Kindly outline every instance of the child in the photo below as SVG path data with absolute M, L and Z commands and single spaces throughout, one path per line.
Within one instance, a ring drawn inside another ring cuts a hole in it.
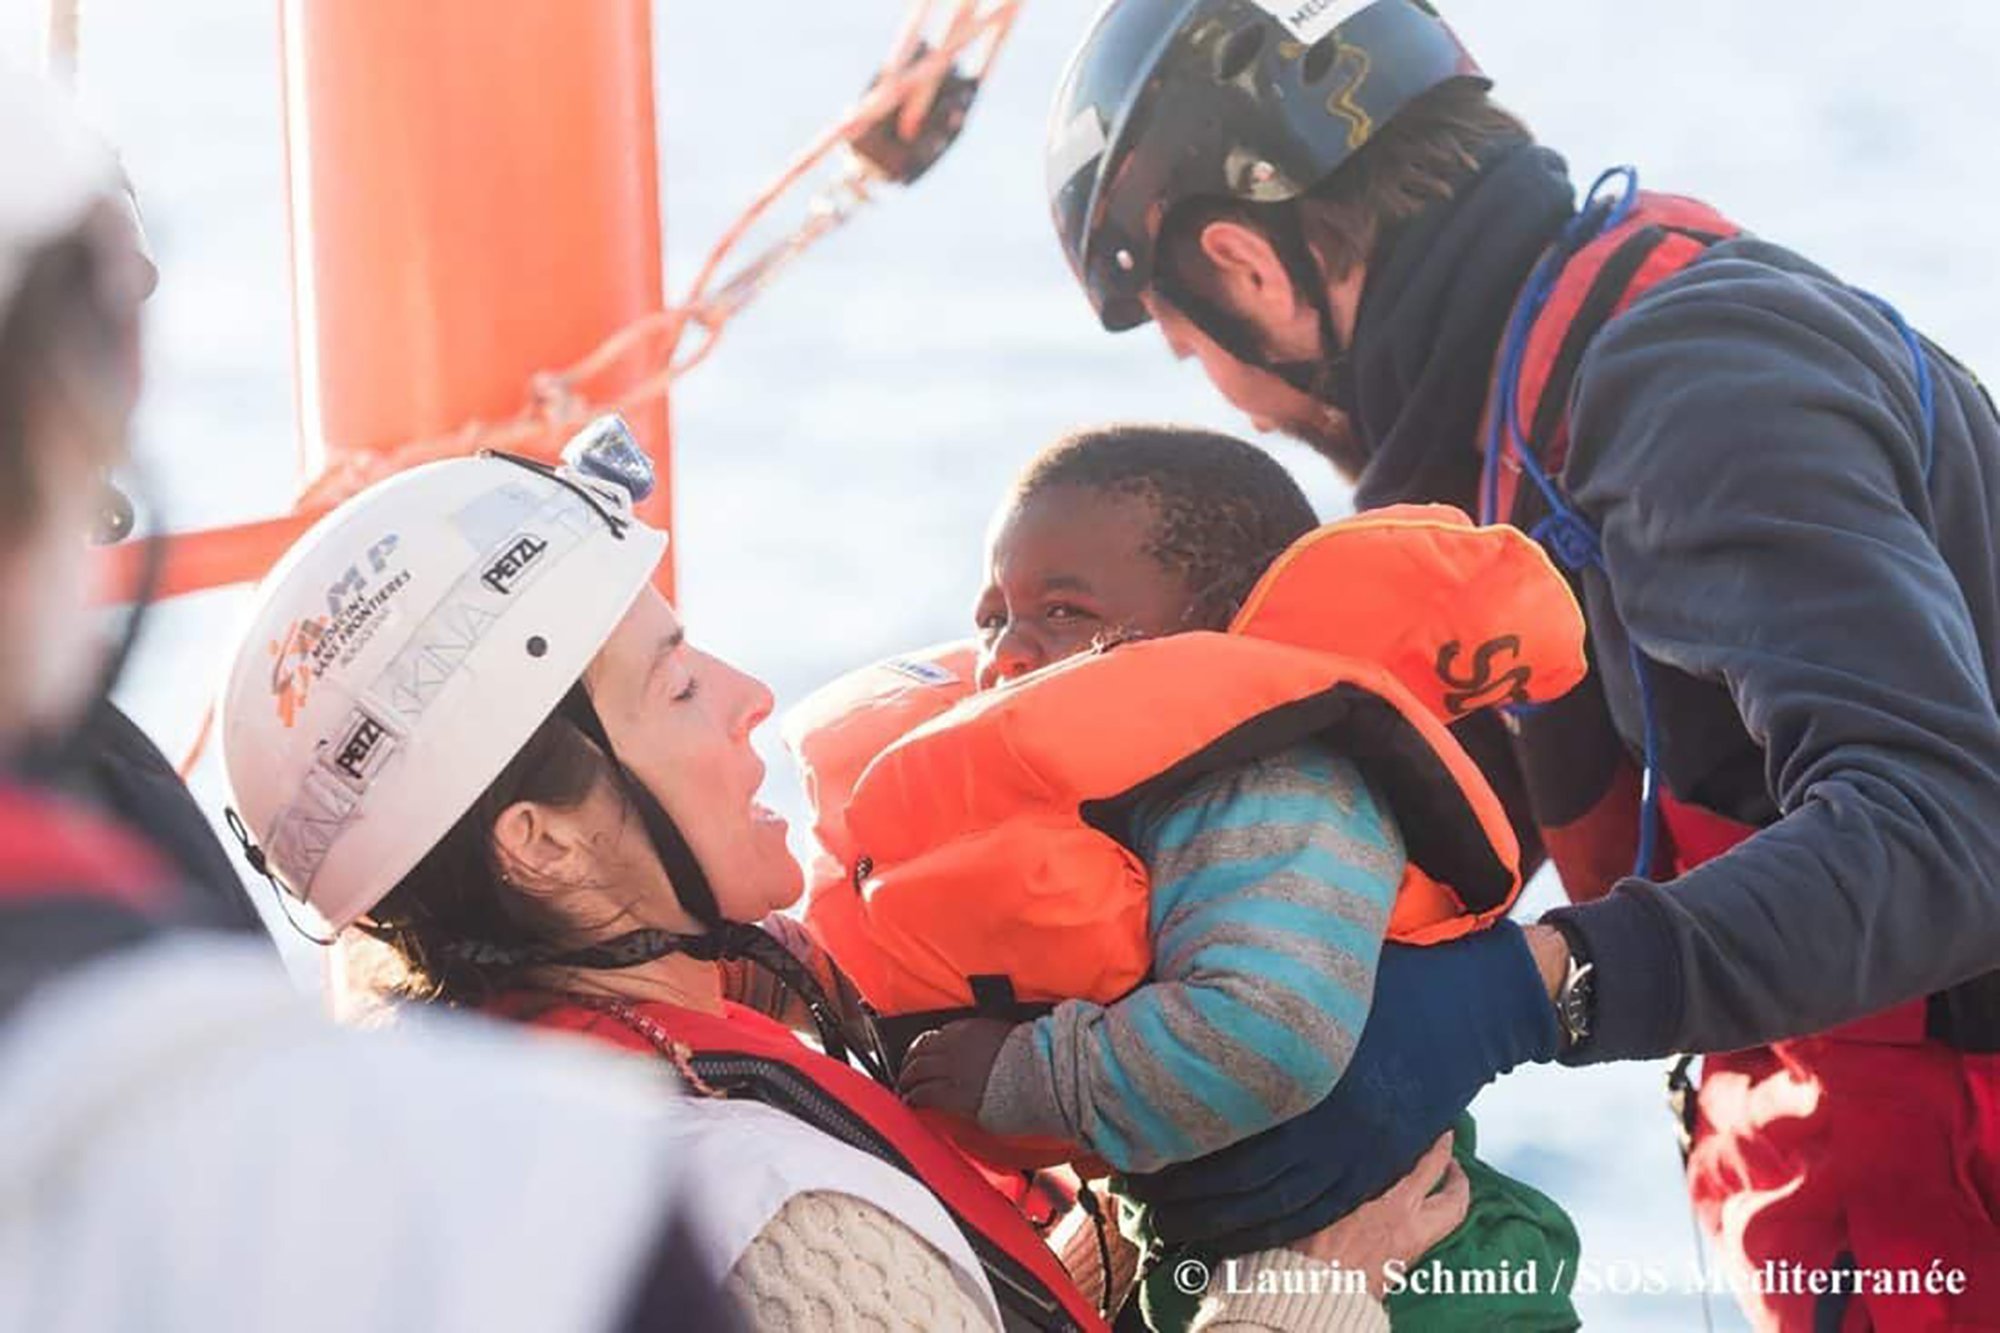
M 901 1083 L 912 1103 L 965 1115 L 996 1136 L 1076 1142 L 1123 1173 L 1144 1172 L 1211 1153 L 1310 1109 L 1334 1087 L 1367 1018 L 1376 959 L 1413 865 L 1383 791 L 1319 729 L 1303 727 L 1291 739 L 1229 756 L 1127 803 L 1116 840 L 1143 868 L 1145 974 L 1102 984 L 1068 983 L 1069 998 L 1026 1023 L 978 1017 L 923 1036 L 910 1048 Z M 1081 682 L 1091 669 L 1043 670 L 1114 642 L 1171 640 L 1100 655 L 1130 668 L 1117 687 L 1062 719 L 1058 742 L 1083 754 L 1131 746 L 1134 734 L 1168 729 L 1182 710 L 1163 701 L 1193 680 L 1186 702 L 1228 691 L 1228 678 L 1194 679 L 1203 668 L 1256 660 L 1212 632 L 1229 628 L 1270 567 L 1316 527 L 1312 509 L 1287 472 L 1258 450 L 1225 437 L 1173 428 L 1125 427 L 1079 433 L 1043 453 L 1018 480 L 990 535 L 987 585 L 978 603 L 977 687 L 991 693 L 941 716 L 873 764 L 845 813 L 875 851 L 849 878 L 868 881 L 879 905 L 921 894 L 960 917 L 975 901 L 945 884 L 949 877 L 883 838 L 882 812 L 924 829 L 956 786 L 909 756 L 940 751 L 945 737 L 999 731 L 1011 753 L 1033 746 L 1021 717 L 1000 716 Z M 1472 1224 L 1434 1253 L 1449 1268 L 1489 1271 L 1539 1258 L 1543 1275 L 1574 1271 L 1575 1235 L 1558 1208 L 1527 1188 L 1471 1162 L 1475 1199 Z M 1574 1327 L 1566 1296 L 1547 1294 L 1500 1308 L 1484 1298 L 1396 1299 L 1391 1310 L 1406 1327 Z M 872 1001 L 894 993 L 853 944 L 858 930 L 893 931 L 889 910 L 862 924 L 863 897 L 833 889 L 814 897 L 829 945 Z M 973 838 L 975 874 L 1037 876 L 1040 861 Z M 1145 1291 L 1155 1328 L 1183 1325 L 1194 1304 L 1154 1282 Z M 1005 773 L 965 769 L 997 794 L 970 793 L 970 803 L 1006 800 Z M 1030 936 L 1049 953 L 1064 951 L 1063 924 Z M 1034 826 L 1038 846 L 1067 846 L 1065 834 Z M 938 932 L 918 930 L 910 952 L 945 943 Z M 1391 590 L 1421 600 L 1465 588 Z M 1118 956 L 1116 946 L 1078 961 L 1097 967 Z M 1484 904 L 1489 918 L 1512 898 L 1509 891 Z M 1080 855 L 1054 867 L 1060 888 Z M 1510 835 L 1472 835 L 1512 850 Z M 1235 655 L 1193 658 L 1204 647 Z
M 1331 1089 L 1365 1023 L 1377 956 L 1406 860 L 1400 836 L 1354 765 L 1311 738 L 1204 779 L 1135 815 L 1133 845 L 1151 880 L 1154 982 L 1114 1006 L 1065 1003 L 1047 1017 L 1014 1027 L 997 1053 L 976 1114 L 982 1128 L 1005 1136 L 1075 1137 L 1122 1171 L 1145 1171 L 1201 1155 L 1311 1108 Z M 1226 627 L 1263 571 L 1318 521 L 1292 476 L 1262 452 L 1221 435 L 1140 428 L 1079 433 L 1042 454 L 1018 480 L 990 535 L 987 582 L 976 608 L 979 687 L 991 688 L 1102 644 Z M 921 1062 L 905 1076 L 917 1105 L 923 1095 Z M 944 1044 L 935 1036 L 925 1043 L 940 1063 Z

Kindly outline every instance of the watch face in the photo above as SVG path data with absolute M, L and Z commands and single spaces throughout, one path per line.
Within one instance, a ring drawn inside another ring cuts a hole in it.
M 1563 1023 L 1573 1040 L 1579 1040 L 1587 1035 L 1587 1008 L 1579 994 L 1573 992 L 1565 998 L 1561 1017 Z

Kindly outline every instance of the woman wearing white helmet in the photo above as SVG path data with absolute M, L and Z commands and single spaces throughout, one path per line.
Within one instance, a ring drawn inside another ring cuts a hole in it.
M 317 525 L 268 577 L 221 705 L 225 763 L 240 812 L 231 816 L 253 864 L 337 931 L 357 930 L 390 946 L 406 973 L 401 992 L 597 1038 L 667 1060 L 691 1090 L 731 1099 L 714 1110 L 789 1114 L 789 1133 L 757 1119 L 717 1150 L 729 1170 L 713 1203 L 733 1240 L 722 1265 L 762 1326 L 819 1328 L 857 1319 L 890 1327 L 1098 1328 L 1102 1322 L 1016 1210 L 884 1088 L 840 1057 L 874 1065 L 810 972 L 753 923 L 797 900 L 803 884 L 779 818 L 755 802 L 764 769 L 748 739 L 773 706 L 765 686 L 688 643 L 675 612 L 650 584 L 667 538 L 631 517 L 650 487 L 650 467 L 614 418 L 580 434 L 557 469 L 497 454 L 434 464 L 377 485 Z M 1419 1253 L 1462 1216 L 1462 1198 L 1425 1198 L 1442 1159 L 1313 1244 L 1349 1269 Z M 719 961 L 746 957 L 773 971 L 806 1000 L 827 1056 L 727 998 Z M 1211 1312 L 1231 1327 L 1378 1327 L 1379 1307 L 1333 1283 L 1286 1310 Z M 1291 1253 L 1245 1260 L 1287 1269 L 1310 1261 Z
M 221 706 L 225 762 L 251 860 L 338 931 L 352 927 L 388 944 L 407 971 L 403 992 L 670 1054 L 692 1084 L 775 1104 L 796 1116 L 774 1131 L 767 1108 L 746 1104 L 736 1141 L 715 1150 L 733 1165 L 726 1197 L 713 1200 L 735 1251 L 724 1258 L 739 1292 L 767 1325 L 823 1326 L 830 1302 L 895 1328 L 1072 1328 L 1090 1324 L 1093 1313 L 1025 1221 L 883 1088 L 724 998 L 718 959 L 753 954 L 813 996 L 825 1046 L 840 1054 L 845 1034 L 808 975 L 752 923 L 797 899 L 803 885 L 780 819 L 754 800 L 765 773 L 748 737 L 773 706 L 766 687 L 689 644 L 673 608 L 650 586 L 667 538 L 631 517 L 651 472 L 620 423 L 608 418 L 577 439 L 561 469 L 493 455 L 434 464 L 383 483 L 342 507 L 307 535 L 268 577 Z M 799 1281 L 800 1265 L 824 1271 L 826 1283 Z

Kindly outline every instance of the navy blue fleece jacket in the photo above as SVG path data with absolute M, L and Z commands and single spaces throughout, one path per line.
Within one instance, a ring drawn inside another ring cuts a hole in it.
M 1600 330 L 1577 371 L 1565 489 L 1601 533 L 1604 567 L 1585 576 L 1585 599 L 1612 717 L 1636 752 L 1644 723 L 1627 644 L 1654 662 L 1667 787 L 1680 797 L 1764 829 L 1753 839 L 1668 885 L 1629 878 L 1602 900 L 1561 910 L 1596 960 L 1597 1032 L 1580 1056 L 1591 1061 L 1732 1049 L 1834 1026 L 2000 967 L 2000 595 L 2000 427 L 1978 382 L 1933 348 L 1926 353 L 1936 392 L 1935 438 L 1927 442 L 1914 359 L 1890 322 L 1866 301 L 1789 251 L 1750 239 L 1721 243 Z

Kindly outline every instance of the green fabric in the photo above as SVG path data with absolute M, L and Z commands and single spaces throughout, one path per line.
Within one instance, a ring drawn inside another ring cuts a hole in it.
M 1555 1202 L 1531 1186 L 1496 1171 L 1476 1157 L 1476 1127 L 1468 1114 L 1455 1127 L 1454 1156 L 1468 1177 L 1472 1196 L 1466 1220 L 1408 1271 L 1413 1279 L 1434 1263 L 1447 1276 L 1478 1274 L 1518 1281 L 1530 1294 L 1420 1294 L 1412 1289 L 1390 1294 L 1385 1301 L 1393 1329 L 1418 1333 L 1456 1333 L 1460 1330 L 1574 1330 L 1581 1326 L 1570 1299 L 1581 1247 L 1573 1222 Z M 1520 1275 L 1533 1264 L 1532 1285 Z
M 1408 1271 L 1413 1280 L 1420 1272 L 1428 1283 L 1432 1264 L 1461 1282 L 1460 1293 L 1446 1295 L 1406 1290 L 1390 1294 L 1385 1303 L 1396 1333 L 1457 1333 L 1462 1330 L 1564 1331 L 1581 1327 L 1568 1295 L 1573 1287 L 1581 1246 L 1572 1220 L 1553 1200 L 1527 1185 L 1502 1174 L 1476 1158 L 1476 1126 L 1468 1114 L 1455 1127 L 1454 1156 L 1469 1179 L 1471 1197 L 1467 1219 Z M 1175 1289 L 1172 1262 L 1152 1263 L 1140 1282 L 1139 1299 L 1146 1326 L 1155 1333 L 1183 1333 L 1192 1323 L 1200 1298 Z M 1518 1275 L 1532 1262 L 1535 1275 L 1534 1294 L 1463 1294 L 1464 1274 Z M 1153 1239 L 1142 1207 L 1121 1198 L 1120 1229 L 1148 1254 Z

